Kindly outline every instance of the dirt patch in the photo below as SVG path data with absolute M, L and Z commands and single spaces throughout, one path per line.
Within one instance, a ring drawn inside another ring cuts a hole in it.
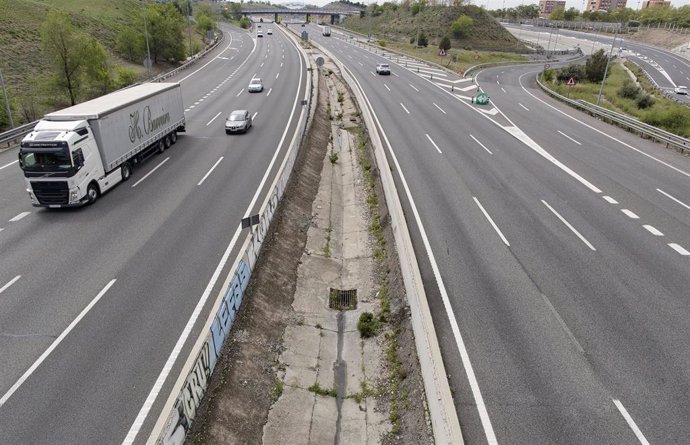
M 640 29 L 638 32 L 624 36 L 626 37 L 624 38 L 649 44 L 668 49 L 672 49 L 690 42 L 690 35 L 683 35 L 678 33 L 674 33 L 659 29 Z

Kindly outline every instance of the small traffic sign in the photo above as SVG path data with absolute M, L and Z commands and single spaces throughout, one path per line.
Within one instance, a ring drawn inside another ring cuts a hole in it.
M 442 47 L 439 52 L 439 56 L 446 56 L 446 52 L 444 48 L 443 50 Z
M 576 81 L 575 81 L 574 77 L 571 76 L 566 84 L 570 87 L 574 86 L 576 85 Z
M 485 93 L 481 93 L 474 97 L 473 97 L 472 101 L 476 104 L 481 105 L 485 105 L 489 103 L 489 96 Z

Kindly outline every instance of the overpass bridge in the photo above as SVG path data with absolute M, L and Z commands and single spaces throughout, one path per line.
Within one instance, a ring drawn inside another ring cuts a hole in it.
M 330 23 L 333 25 L 338 17 L 359 14 L 361 18 L 364 14 L 365 10 L 353 9 L 349 10 L 335 9 L 313 8 L 285 9 L 247 7 L 243 6 L 241 11 L 243 16 L 246 16 L 254 14 L 274 14 L 274 21 L 278 22 L 278 15 L 305 15 L 305 21 L 310 21 L 312 16 L 330 16 Z

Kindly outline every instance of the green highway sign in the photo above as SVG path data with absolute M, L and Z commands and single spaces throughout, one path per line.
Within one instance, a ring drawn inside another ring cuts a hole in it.
M 476 104 L 482 105 L 486 105 L 488 104 L 490 99 L 488 95 L 485 93 L 481 93 L 474 97 L 473 96 L 472 102 Z

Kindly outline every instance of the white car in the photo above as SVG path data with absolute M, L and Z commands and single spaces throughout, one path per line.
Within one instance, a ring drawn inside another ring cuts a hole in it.
M 377 74 L 382 75 L 390 75 L 390 68 L 389 64 L 383 63 L 376 65 L 376 70 Z
M 248 92 L 262 92 L 263 90 L 263 86 L 262 82 L 260 78 L 252 78 L 248 86 Z
M 262 38 L 263 36 L 263 32 L 260 30 L 258 30 L 257 33 L 257 38 Z
M 267 35 L 272 35 L 273 31 L 272 28 L 268 28 L 267 33 Z
M 685 86 L 677 86 L 674 90 L 676 94 L 683 95 L 687 95 L 688 93 L 687 87 Z

